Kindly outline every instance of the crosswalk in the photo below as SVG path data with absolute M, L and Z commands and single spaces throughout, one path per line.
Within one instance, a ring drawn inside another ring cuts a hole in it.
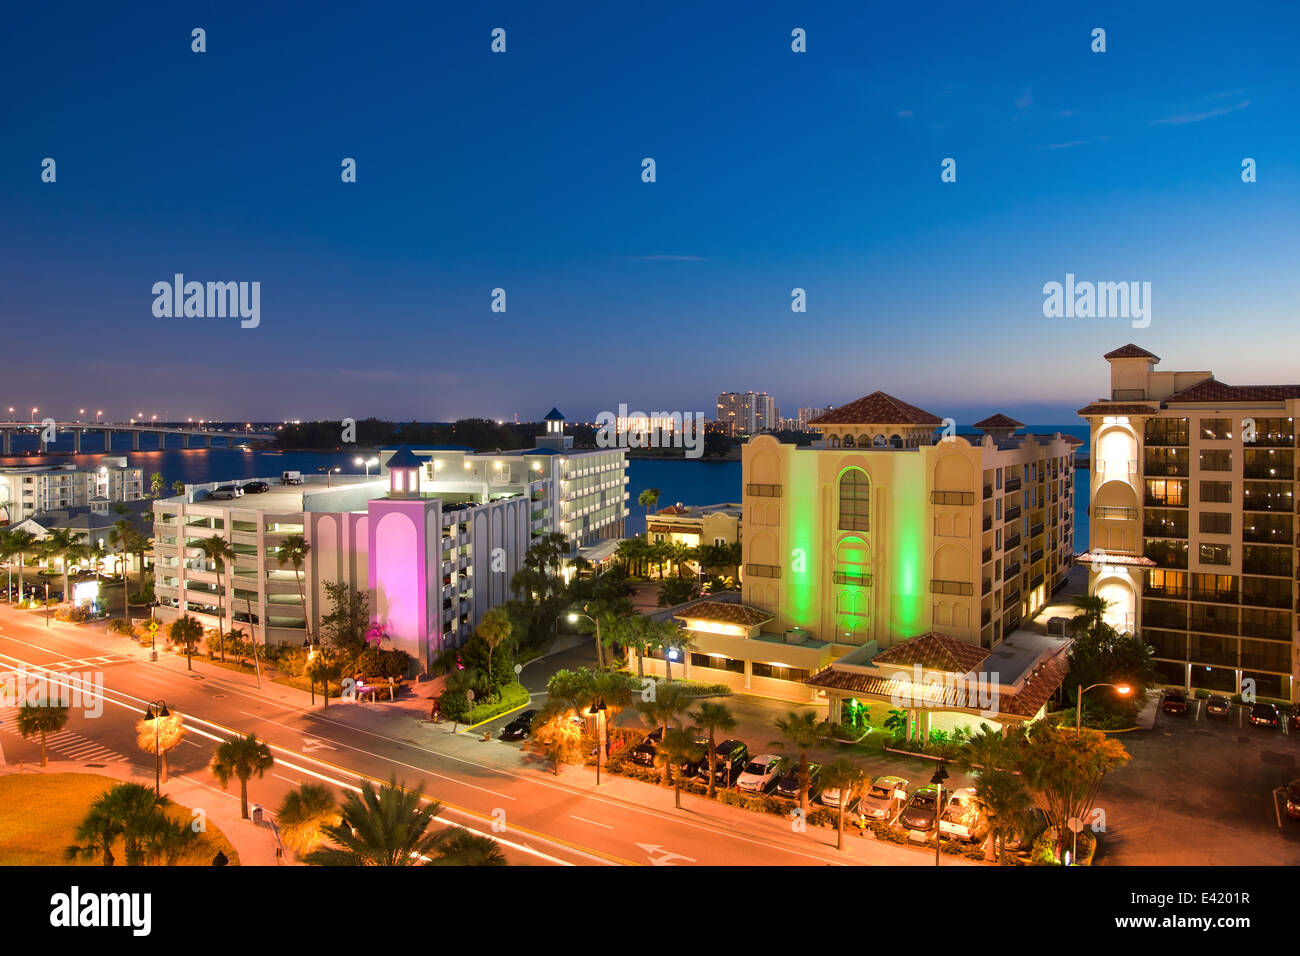
M 53 671 L 70 671 L 100 668 L 114 664 L 129 662 L 132 658 L 122 655 L 103 655 L 79 659 L 70 659 L 50 664 L 42 664 L 41 667 Z
M 72 731 L 64 730 L 46 737 L 46 746 L 48 751 L 70 760 L 81 762 L 127 762 L 129 758 L 109 748 L 99 744 Z M 39 737 L 31 737 L 30 740 L 39 744 Z

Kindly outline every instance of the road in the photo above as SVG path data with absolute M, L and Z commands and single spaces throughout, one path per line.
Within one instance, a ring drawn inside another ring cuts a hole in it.
M 598 793 L 590 770 L 569 767 L 557 779 L 516 745 L 483 741 L 476 735 L 422 722 L 381 705 L 341 704 L 324 713 L 298 703 L 301 692 L 267 682 L 264 693 L 252 686 L 250 677 L 200 665 L 187 673 L 184 658 L 163 654 L 153 663 L 127 639 L 56 622 L 47 629 L 39 619 L 0 605 L 0 668 L 48 668 L 57 673 L 92 673 L 102 678 L 106 702 L 100 717 L 75 712 L 67 730 L 99 747 L 148 767 L 152 760 L 136 748 L 134 726 L 149 702 L 161 699 L 184 715 L 192 743 L 172 753 L 172 769 L 221 792 L 205 768 L 217 739 L 232 732 L 255 734 L 271 746 L 277 765 L 264 780 L 250 782 L 250 800 L 274 808 L 289 789 L 306 779 L 322 780 L 337 788 L 355 789 L 362 778 L 382 781 L 394 777 L 443 805 L 441 819 L 492 835 L 504 845 L 511 862 L 558 865 L 764 865 L 925 864 L 925 854 L 854 837 L 842 853 L 834 849 L 834 832 L 811 827 L 804 833 L 785 818 L 748 812 L 684 795 L 684 811 L 673 810 L 671 791 L 606 774 Z M 0 739 L 10 762 L 20 759 L 22 746 L 35 753 L 35 743 L 21 741 L 1 714 Z

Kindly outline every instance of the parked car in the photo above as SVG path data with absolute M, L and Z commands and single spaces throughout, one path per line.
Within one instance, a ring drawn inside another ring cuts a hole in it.
M 765 793 L 769 788 L 774 787 L 786 766 L 786 760 L 783 756 L 772 754 L 762 754 L 750 760 L 736 779 L 735 783 L 738 790 L 757 793 Z
M 282 472 L 281 480 L 281 484 L 286 485 L 297 485 L 303 482 L 301 472 L 296 470 L 286 470 Z
M 707 778 L 707 750 L 708 740 L 704 737 L 696 737 L 693 742 L 702 749 L 700 759 L 678 765 L 677 770 L 683 780 L 697 777 Z
M 740 741 L 732 739 L 727 739 L 717 744 L 715 751 L 714 776 L 715 783 L 725 787 L 731 785 L 743 770 L 750 757 L 747 745 Z M 706 761 L 701 774 L 707 779 L 708 771 Z
M 927 831 L 934 828 L 937 796 L 937 786 L 927 785 L 915 791 L 898 817 L 898 823 L 908 829 Z
M 1019 829 L 1012 835 L 1006 838 L 1005 848 L 1010 851 L 1017 852 L 1029 850 L 1038 836 L 1047 829 L 1048 823 L 1045 813 L 1041 808 L 1033 807 L 1030 811 L 1026 824 Z
M 790 799 L 798 799 L 800 790 L 798 762 L 792 762 L 783 776 L 778 780 L 774 792 L 778 796 Z M 809 799 L 816 798 L 820 791 L 820 777 L 821 765 L 810 761 L 807 766 L 809 783 Z
M 966 842 L 971 842 L 982 838 L 987 828 L 987 819 L 976 800 L 974 788 L 962 788 L 953 792 L 940 817 L 940 832 L 948 837 Z
M 253 481 L 243 485 L 242 490 L 248 494 L 258 494 L 268 492 L 270 488 L 268 483 L 261 481 Z
M 653 766 L 655 757 L 657 753 L 657 745 L 663 735 L 663 727 L 655 729 L 639 744 L 632 750 L 632 759 L 634 763 L 643 766 Z
M 1300 709 L 1292 710 L 1288 718 L 1288 730 L 1292 733 L 1300 733 Z
M 1161 707 L 1163 711 L 1167 713 L 1185 715 L 1187 712 L 1187 700 L 1185 692 L 1179 689 L 1169 689 L 1165 691 Z
M 1229 716 L 1231 712 L 1231 701 L 1225 696 L 1216 694 L 1209 696 L 1206 702 L 1206 712 L 1208 716 L 1223 717 Z
M 885 775 L 876 777 L 867 792 L 860 800 L 858 811 L 863 818 L 869 820 L 887 820 L 892 814 L 894 808 L 907 799 L 910 782 L 906 779 L 898 776 Z
M 1250 724 L 1257 726 L 1278 727 L 1280 722 L 1280 714 L 1276 705 L 1267 703 L 1257 702 L 1252 706 L 1249 716 Z
M 1292 781 L 1287 787 L 1285 793 L 1285 809 L 1288 816 L 1293 819 L 1300 819 L 1300 779 Z
M 225 500 L 231 500 L 243 495 L 242 489 L 234 485 L 222 485 L 209 491 L 208 497 L 212 499 Z
M 528 738 L 531 732 L 532 722 L 538 711 L 533 709 L 525 711 L 509 722 L 502 730 L 500 736 L 500 740 L 513 741 L 524 740 Z

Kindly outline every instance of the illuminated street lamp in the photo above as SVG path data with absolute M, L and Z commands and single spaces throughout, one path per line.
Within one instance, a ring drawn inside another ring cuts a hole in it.
M 32 423 L 35 423 L 35 417 L 39 410 L 38 408 L 34 407 L 31 410 L 32 419 Z
M 369 468 L 373 465 L 378 465 L 378 457 L 373 457 L 366 459 L 357 456 L 354 460 L 354 464 L 356 465 L 365 467 L 365 473 L 368 478 L 369 474 Z
M 161 751 L 160 746 L 161 720 L 171 716 L 165 702 L 161 700 L 148 705 L 145 715 L 145 720 L 155 723 L 155 748 L 156 766 L 155 789 L 156 796 L 160 796 Z
M 1092 689 L 1099 687 L 1111 687 L 1119 696 L 1126 696 L 1132 693 L 1132 687 L 1127 684 L 1119 684 L 1100 682 L 1085 687 L 1079 683 L 1076 699 L 1076 736 L 1081 736 L 1081 707 L 1083 694 Z M 1073 834 L 1073 846 L 1071 854 L 1071 861 L 1077 861 L 1077 842 L 1078 832 L 1082 827 L 1082 821 L 1073 816 L 1068 822 Z
M 604 721 L 607 709 L 603 697 L 597 697 L 591 705 L 587 713 L 596 718 L 596 741 L 597 745 L 596 762 L 596 787 L 600 786 L 601 765 L 604 754 Z
M 935 863 L 936 867 L 940 865 L 940 825 L 943 806 L 943 783 L 949 776 L 946 769 L 947 761 L 941 761 L 930 782 L 937 787 L 935 819 L 935 836 L 936 844 Z M 843 799 L 846 795 L 841 795 Z
M 96 410 L 96 423 L 98 424 L 103 413 L 102 410 Z
M 576 623 L 580 617 L 592 622 L 595 627 L 595 633 L 598 664 L 599 668 L 604 671 L 603 652 L 603 647 L 600 632 L 600 622 L 592 616 L 581 612 L 569 612 L 567 616 L 568 623 Z

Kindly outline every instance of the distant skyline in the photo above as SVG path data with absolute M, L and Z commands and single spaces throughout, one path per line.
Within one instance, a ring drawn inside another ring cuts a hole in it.
M 293 8 L 183 9 L 160 3 L 79 9 L 32 5 L 11 9 L 0 52 L 7 102 L 0 168 L 0 409 L 50 408 L 60 418 L 89 406 L 122 420 L 138 411 L 220 419 L 539 419 L 553 405 L 576 421 L 616 408 L 713 412 L 719 391 L 769 391 L 787 418 L 801 406 L 841 405 L 878 389 L 963 424 L 1000 410 L 1032 424 L 1065 424 L 1109 386 L 1102 354 L 1131 340 L 1163 357 L 1161 368 L 1208 369 L 1230 384 L 1297 382 L 1300 180 L 1299 3 L 1090 4 L 1086 12 L 1033 3 L 892 8 L 845 3 L 726 7 L 495 4 L 489 11 L 404 2 L 308 19 Z M 1088 281 L 1151 282 L 1151 326 L 1135 329 L 1126 318 L 1046 319 L 1043 286 L 1071 274 Z M 260 320 L 154 317 L 152 287 L 180 272 L 192 280 L 260 282 Z M 191 53 L 192 28 L 206 29 L 207 53 Z M 806 289 L 807 313 L 790 312 L 793 288 Z M 957 182 L 939 181 L 944 158 L 957 159 Z M 494 27 L 507 30 L 507 52 L 490 52 Z M 791 52 L 793 28 L 807 30 L 807 53 Z M 657 182 L 641 182 L 642 158 L 655 158 Z M 57 182 L 41 182 L 43 158 L 57 160 Z M 357 159 L 357 182 L 339 179 L 345 157 Z M 1258 182 L 1241 182 L 1242 159 L 1256 161 Z M 507 312 L 490 311 L 494 288 L 506 289 Z M 1106 53 L 1090 51 L 1095 27 L 1106 29 Z

